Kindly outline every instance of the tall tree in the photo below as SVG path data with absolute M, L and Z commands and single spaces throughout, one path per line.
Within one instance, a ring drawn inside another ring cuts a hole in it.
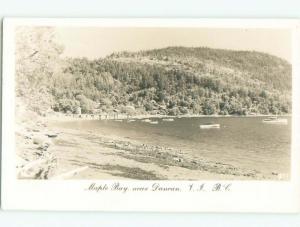
M 20 27 L 17 27 L 15 31 L 15 43 L 16 49 L 15 53 L 16 66 L 15 70 L 16 76 L 16 92 L 17 98 L 21 98 L 25 105 L 30 108 L 30 109 L 40 113 L 51 106 L 53 101 L 50 90 L 51 84 L 53 82 L 53 78 L 61 72 L 61 60 L 59 56 L 63 51 L 63 46 L 58 44 L 55 35 L 55 29 L 52 27 L 31 27 L 24 26 Z

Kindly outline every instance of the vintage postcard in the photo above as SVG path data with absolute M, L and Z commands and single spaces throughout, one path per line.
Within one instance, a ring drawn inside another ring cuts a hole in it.
M 2 204 L 4 209 L 47 210 L 160 211 L 255 212 L 298 212 L 300 207 L 300 175 L 299 122 L 300 20 L 182 19 L 51 19 L 5 18 L 3 28 L 2 187 Z

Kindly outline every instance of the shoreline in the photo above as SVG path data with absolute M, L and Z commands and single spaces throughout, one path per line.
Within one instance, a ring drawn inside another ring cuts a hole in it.
M 119 137 L 114 135 L 108 136 L 103 132 L 98 133 L 73 129 L 68 129 L 61 127 L 54 123 L 61 122 L 78 120 L 75 118 L 57 116 L 55 117 L 40 117 L 29 123 L 24 124 L 21 135 L 22 139 L 18 134 L 18 146 L 19 153 L 24 151 L 23 147 L 25 146 L 26 153 L 25 157 L 30 157 L 25 165 L 18 164 L 18 168 L 22 174 L 19 174 L 19 179 L 110 179 L 153 180 L 284 180 L 289 177 L 276 173 L 264 174 L 254 169 L 243 169 L 229 164 L 216 161 L 208 160 L 204 157 L 199 158 L 172 147 L 166 147 L 155 145 L 146 144 L 124 137 Z M 150 116 L 140 115 L 138 119 L 151 118 Z M 173 118 L 170 116 L 158 116 L 162 118 Z M 93 119 L 79 118 L 81 120 L 91 120 Z M 151 116 L 157 118 L 157 116 Z
M 199 158 L 171 147 L 156 146 L 137 142 L 131 139 L 127 139 L 118 137 L 107 137 L 104 135 L 91 133 L 84 131 L 56 128 L 62 133 L 57 143 L 59 147 L 56 151 L 59 160 L 66 150 L 66 146 L 72 146 L 67 148 L 67 152 L 75 154 L 71 157 L 71 161 L 62 157 L 64 164 L 70 166 L 69 171 L 73 168 L 82 168 L 88 166 L 90 171 L 76 175 L 75 179 L 115 179 L 121 176 L 121 179 L 144 180 L 271 180 L 275 180 L 281 177 L 276 173 L 270 173 L 270 175 L 265 175 L 255 170 L 239 168 L 230 164 L 208 160 L 203 157 Z
M 73 179 L 115 179 L 150 180 L 283 180 L 287 177 L 279 173 L 273 172 L 268 174 L 260 172 L 254 169 L 246 169 L 234 166 L 230 164 L 209 160 L 204 157 L 196 157 L 190 154 L 172 147 L 166 147 L 155 145 L 145 144 L 125 137 L 111 136 L 106 136 L 105 132 L 101 133 L 71 129 L 67 129 L 56 125 L 53 129 L 59 133 L 59 135 L 54 143 L 55 149 L 55 155 L 58 160 L 58 165 L 57 174 L 62 174 L 77 168 L 87 168 L 89 169 L 70 178 Z M 47 121 L 51 126 L 51 119 Z M 71 156 L 67 159 L 66 155 Z
M 291 114 L 279 115 L 261 115 L 263 114 L 257 115 L 204 115 L 194 114 L 178 115 L 174 116 L 168 115 L 140 115 L 130 116 L 123 114 L 114 115 L 102 114 L 100 118 L 99 116 L 101 115 L 97 114 L 87 114 L 69 115 L 61 113 L 54 113 L 56 114 L 51 114 L 45 117 L 44 118 L 50 121 L 70 121 L 77 120 L 75 121 L 96 120 L 138 120 L 156 118 L 161 119 L 165 118 L 166 119 L 174 118 L 172 119 L 181 118 L 245 118 L 266 117 L 289 117 L 293 116 Z

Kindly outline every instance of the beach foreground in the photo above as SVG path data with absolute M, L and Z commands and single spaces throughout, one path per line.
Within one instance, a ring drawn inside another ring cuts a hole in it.
M 108 179 L 163 180 L 260 180 L 264 179 L 269 180 L 273 179 L 276 180 L 284 179 L 284 177 L 277 173 L 263 174 L 254 169 L 245 169 L 217 161 L 208 160 L 203 157 L 195 156 L 175 148 L 143 144 L 132 139 L 115 136 L 106 136 L 104 131 L 95 133 L 94 131 L 69 129 L 62 127 L 52 118 L 39 117 L 39 120 L 31 123 L 26 122 L 23 126 L 17 133 L 17 147 L 18 161 L 17 166 L 19 179 L 96 179 L 100 180 Z

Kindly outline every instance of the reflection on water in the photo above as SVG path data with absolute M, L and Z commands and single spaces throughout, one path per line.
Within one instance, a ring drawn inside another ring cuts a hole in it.
M 200 117 L 196 118 L 175 118 L 174 121 L 164 121 L 155 117 L 152 121 L 157 121 L 157 124 L 152 124 L 139 120 L 133 121 L 93 120 L 89 121 L 67 122 L 63 123 L 64 127 L 80 129 L 81 130 L 90 130 L 107 134 L 130 138 L 141 143 L 171 147 L 179 149 L 183 152 L 188 153 L 211 160 L 234 165 L 238 167 L 253 169 L 263 172 L 271 172 L 288 173 L 290 169 L 290 152 L 291 130 L 291 118 L 288 118 L 289 122 L 288 125 L 262 124 L 263 117 Z M 220 124 L 220 129 L 200 129 L 199 125 L 206 123 L 215 123 Z

